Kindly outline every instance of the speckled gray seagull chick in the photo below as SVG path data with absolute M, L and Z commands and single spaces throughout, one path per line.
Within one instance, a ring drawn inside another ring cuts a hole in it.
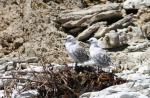
M 113 64 L 110 57 L 108 56 L 106 50 L 102 49 L 99 43 L 98 44 L 98 40 L 95 38 L 93 37 L 88 40 L 88 41 L 90 44 L 90 49 L 89 50 L 91 59 L 93 60 L 98 67 L 98 72 L 100 68 L 104 68 L 109 66 L 113 66 Z
M 76 40 L 76 38 L 71 35 L 69 35 L 64 39 L 66 39 L 65 46 L 68 53 L 70 57 L 74 60 L 75 64 L 75 68 L 77 65 L 77 63 L 82 63 L 89 60 L 89 57 L 87 53 L 83 47 L 78 43 L 80 42 Z

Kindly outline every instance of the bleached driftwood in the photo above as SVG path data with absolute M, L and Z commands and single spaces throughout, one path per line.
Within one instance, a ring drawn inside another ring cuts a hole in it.
M 72 21 L 72 20 L 68 22 L 66 22 L 66 23 L 62 25 L 62 27 L 67 28 L 80 27 L 83 22 L 84 24 L 85 20 L 86 22 L 88 18 L 89 19 L 94 15 L 87 15 L 82 18 L 78 20 Z
M 39 60 L 38 57 L 28 57 L 26 58 L 12 58 L 8 59 L 10 58 L 5 59 L 1 59 L 0 64 L 3 64 L 7 62 L 18 63 L 38 63 Z
M 110 26 L 108 27 L 111 29 L 115 29 L 115 30 L 121 27 L 127 26 L 123 24 L 127 24 L 128 22 L 132 22 L 131 19 L 133 18 L 133 14 L 131 14 L 126 16 L 124 18 L 120 20 L 115 23 L 114 23 Z
M 97 5 L 84 9 L 83 9 L 76 11 L 68 13 L 64 13 L 60 14 L 57 20 L 55 21 L 62 23 L 69 22 L 67 21 L 73 20 L 71 21 L 76 20 L 80 19 L 86 15 L 91 15 L 96 13 L 100 13 L 105 11 L 114 10 L 118 10 L 119 9 L 121 5 L 116 3 L 108 3 L 110 4 Z
M 76 36 L 85 29 L 83 28 L 85 27 L 75 27 L 77 28 L 73 28 L 69 30 L 68 29 L 68 33 Z
M 98 30 L 99 27 L 105 24 L 104 22 L 99 22 L 97 23 L 96 23 L 89 27 L 81 33 L 79 34 L 77 38 L 79 39 L 77 40 L 84 40 L 88 38 L 91 34 Z
M 67 22 L 61 26 L 65 28 L 82 27 L 86 25 L 82 24 L 86 22 L 86 24 L 90 25 L 95 22 L 97 22 L 101 20 L 104 20 L 102 21 L 115 17 L 122 17 L 122 12 L 117 10 L 112 10 L 108 11 L 100 13 L 96 14 L 98 13 L 91 15 L 87 15 L 82 18 L 81 19 L 72 21 L 72 20 Z
M 98 21 L 103 20 L 103 21 L 114 17 L 122 17 L 122 12 L 118 10 L 112 10 L 104 12 L 98 14 L 94 16 L 89 20 L 89 24 L 91 24 Z
M 108 27 L 105 27 L 97 31 L 94 36 L 98 38 L 102 37 L 103 36 L 111 30 L 114 30 L 127 26 L 133 21 L 131 21 L 133 17 L 133 14 L 131 14 L 124 17 L 124 18 L 114 23 Z M 128 24 L 128 25 L 127 25 L 127 24 Z

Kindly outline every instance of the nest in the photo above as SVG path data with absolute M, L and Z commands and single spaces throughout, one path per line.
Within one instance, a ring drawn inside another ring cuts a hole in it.
M 41 78 L 43 78 L 44 75 L 45 77 L 42 83 L 38 83 L 38 85 L 43 85 L 38 88 L 39 96 L 39 98 L 43 97 L 52 98 L 79 98 L 80 95 L 86 92 L 99 91 L 113 85 L 116 85 L 121 84 L 127 82 L 127 80 L 122 79 L 116 76 L 115 74 L 102 71 L 98 72 L 98 73 L 94 70 L 90 70 L 95 68 L 90 67 L 79 67 L 75 70 L 71 69 L 73 68 L 66 67 L 62 70 L 60 70 L 57 72 L 56 73 L 51 70 L 47 74 L 43 74 Z M 44 85 L 42 84 L 45 83 Z
M 71 67 L 65 66 L 60 69 L 54 70 L 55 69 L 53 65 L 48 65 L 50 66 L 46 66 L 40 67 L 42 71 L 38 72 L 40 71 L 33 70 L 31 67 L 31 71 L 25 70 L 27 71 L 21 70 L 16 70 L 11 72 L 12 76 L 12 78 L 2 78 L 9 80 L 9 83 L 4 87 L 5 93 L 7 97 L 11 97 L 12 93 L 14 89 L 21 93 L 28 90 L 37 89 L 37 90 L 39 94 L 35 97 L 38 98 L 79 98 L 80 95 L 86 92 L 99 91 L 113 85 L 116 85 L 121 84 L 127 82 L 127 80 L 125 80 L 116 76 L 115 74 L 102 71 L 98 72 L 97 73 L 96 68 L 89 66 L 91 67 L 82 67 L 78 66 L 75 70 Z M 16 89 L 19 84 L 21 83 L 23 84 L 22 89 Z M 26 77 L 31 77 L 29 78 Z

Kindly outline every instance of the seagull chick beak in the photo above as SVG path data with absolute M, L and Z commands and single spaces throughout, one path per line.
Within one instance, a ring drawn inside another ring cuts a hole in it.
M 88 43 L 90 43 L 90 40 L 85 41 Z

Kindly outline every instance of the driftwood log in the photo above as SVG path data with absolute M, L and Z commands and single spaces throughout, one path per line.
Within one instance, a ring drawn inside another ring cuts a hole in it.
M 135 15 L 135 9 L 134 11 L 130 10 L 129 11 L 123 8 L 123 5 L 118 3 L 108 3 L 100 5 L 96 5 L 86 8 L 85 8 L 78 10 L 72 10 L 67 12 L 63 12 L 59 14 L 57 20 L 54 21 L 57 22 L 60 28 L 61 27 L 62 27 L 65 33 L 70 34 L 76 36 L 78 40 L 83 41 L 87 40 L 88 39 L 93 36 L 99 39 L 103 44 L 102 46 L 105 46 L 102 48 L 114 48 L 119 47 L 123 45 L 129 45 L 127 42 L 132 39 L 128 38 L 128 34 L 129 32 L 131 36 L 135 34 L 135 33 L 134 31 L 130 32 L 128 31 L 128 27 L 131 26 L 138 27 L 139 23 L 137 20 L 140 15 L 137 17 L 136 13 Z M 144 27 L 144 25 L 142 28 L 143 32 L 141 33 L 140 34 L 145 37 L 149 39 L 149 29 L 146 29 L 150 26 L 149 25 Z M 125 30 L 127 31 L 120 34 L 117 30 L 120 29 L 120 30 L 127 29 Z M 111 33 L 111 32 L 113 29 L 115 33 Z M 137 33 L 139 34 L 139 32 L 136 32 Z
M 103 37 L 104 37 L 106 33 L 108 33 L 112 30 L 117 30 L 117 29 L 129 26 L 131 24 L 131 20 L 133 15 L 132 14 L 126 15 L 125 16 L 122 9 L 122 5 L 118 3 L 107 3 L 109 4 L 96 5 L 84 9 L 73 11 L 73 10 L 67 13 L 68 12 L 64 12 L 60 13 L 59 17 L 57 18 L 56 22 L 60 24 L 59 28 L 60 27 L 62 27 L 65 32 L 72 35 L 77 36 L 78 40 L 85 40 L 89 38 L 94 35 L 94 37 L 98 38 Z
M 133 16 L 132 14 L 129 15 L 125 16 L 124 18 L 114 23 L 108 27 L 104 27 L 104 28 L 97 31 L 94 36 L 95 37 L 99 38 L 103 36 L 111 30 L 116 30 L 120 28 L 122 28 L 126 26 L 129 26 L 130 23 L 131 24 Z M 128 25 L 127 25 L 127 24 L 128 24 Z
M 96 13 L 100 13 L 105 11 L 114 10 L 119 10 L 119 9 L 121 5 L 116 3 L 108 3 L 110 4 L 97 5 L 87 8 L 79 10 L 80 11 L 73 11 L 69 13 L 64 13 L 60 14 L 57 20 L 55 21 L 62 23 L 68 22 L 68 21 L 72 20 L 76 20 L 80 19 L 86 15 L 91 15 Z
M 93 5 L 89 7 L 81 9 L 76 10 L 71 10 L 64 12 L 60 13 L 55 21 L 59 26 L 58 28 L 61 27 L 64 32 L 68 34 L 70 34 L 76 37 L 77 37 L 77 39 L 81 41 L 85 41 L 93 36 L 97 38 L 101 44 L 102 47 L 106 49 L 113 48 L 117 48 L 123 46 L 127 46 L 128 44 L 132 48 L 128 50 L 133 50 L 137 51 L 140 49 L 132 49 L 133 47 L 129 44 L 135 40 L 135 37 L 141 37 L 145 39 L 150 39 L 149 26 L 149 16 L 150 12 L 148 7 L 146 8 L 131 9 L 127 9 L 123 7 L 124 3 L 123 2 L 119 3 L 114 3 L 108 2 L 104 4 Z M 134 27 L 133 30 L 130 30 L 130 27 Z M 121 32 L 119 31 L 117 30 L 121 30 Z M 113 33 L 110 31 L 114 31 Z
M 107 21 L 107 19 L 115 18 L 116 17 L 121 18 L 122 16 L 122 12 L 118 10 L 112 10 L 104 12 L 98 14 L 94 16 L 88 21 L 90 25 L 91 24 L 95 22 L 102 21 L 100 20 L 105 21 L 103 20 Z
M 88 38 L 89 36 L 90 38 L 90 35 L 99 29 L 99 27 L 106 25 L 106 22 L 98 22 L 90 26 L 85 30 L 83 32 L 79 34 L 77 38 L 79 39 L 77 40 L 84 40 Z

